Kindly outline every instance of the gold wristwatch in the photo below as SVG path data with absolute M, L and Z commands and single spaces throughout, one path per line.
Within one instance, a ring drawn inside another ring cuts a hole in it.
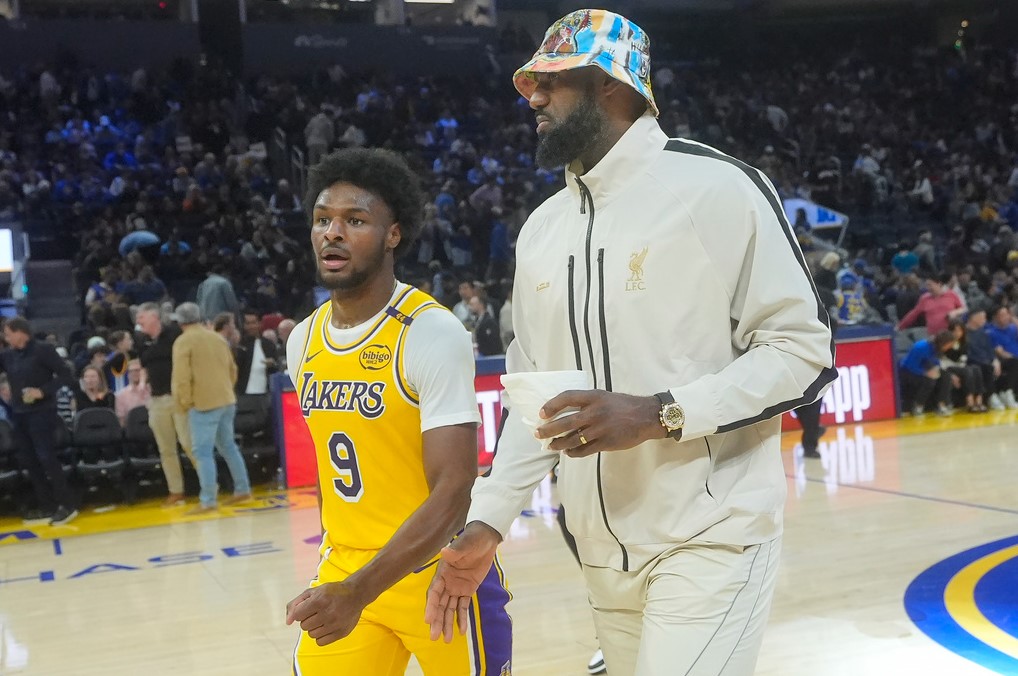
M 666 391 L 654 395 L 658 400 L 660 404 L 659 415 L 659 420 L 662 426 L 666 430 L 667 436 L 677 441 L 681 439 L 683 427 L 685 423 L 685 414 L 683 409 L 680 404 L 676 403 L 671 393 Z

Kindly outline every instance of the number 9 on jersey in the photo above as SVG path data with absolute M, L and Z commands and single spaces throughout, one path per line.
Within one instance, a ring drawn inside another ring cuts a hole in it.
M 334 490 L 345 502 L 358 502 L 363 494 L 363 486 L 354 445 L 348 435 L 342 432 L 336 432 L 331 437 L 328 444 L 331 465 L 338 476 L 333 479 Z

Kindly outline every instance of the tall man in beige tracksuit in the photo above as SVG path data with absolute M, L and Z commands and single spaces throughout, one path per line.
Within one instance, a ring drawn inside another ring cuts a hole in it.
M 251 487 L 248 472 L 234 437 L 234 423 L 236 411 L 236 399 L 234 388 L 237 377 L 237 367 L 229 345 L 217 334 L 200 323 L 200 308 L 194 303 L 182 303 L 175 310 L 182 332 L 173 344 L 172 394 L 178 411 L 187 412 L 200 486 L 200 506 L 194 511 L 198 513 L 214 511 L 217 507 L 217 471 L 213 448 L 217 449 L 227 463 L 234 485 L 234 496 L 225 503 L 232 504 L 251 498 Z
M 830 323 L 773 186 L 761 172 L 706 145 L 667 137 L 656 122 L 657 109 L 650 86 L 649 40 L 641 28 L 621 16 L 601 10 L 579 10 L 554 23 L 536 55 L 515 74 L 514 84 L 537 114 L 537 163 L 548 168 L 566 164 L 566 187 L 533 212 L 518 238 L 513 310 L 515 339 L 506 352 L 508 372 L 580 369 L 590 374 L 595 390 L 565 392 L 545 404 L 537 437 L 554 440 L 546 452 L 510 405 L 490 475 L 477 480 L 464 534 L 444 551 L 428 596 L 433 637 L 454 632 L 454 611 L 462 631 L 470 595 L 533 489 L 560 459 L 559 489 L 569 529 L 575 537 L 607 669 L 612 676 L 752 674 L 775 585 L 786 485 L 780 454 L 780 414 L 818 399 L 836 376 Z M 574 415 L 551 421 L 565 408 L 579 409 Z

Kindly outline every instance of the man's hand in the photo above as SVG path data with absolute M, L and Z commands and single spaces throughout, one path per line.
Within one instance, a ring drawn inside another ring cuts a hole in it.
M 568 408 L 579 408 L 577 413 L 546 423 L 537 429 L 536 434 L 539 439 L 554 439 L 549 447 L 553 451 L 563 451 L 571 457 L 584 457 L 602 451 L 628 450 L 648 440 L 666 438 L 666 431 L 659 421 L 660 403 L 655 396 L 641 397 L 599 390 L 581 391 L 565 391 L 548 401 L 541 410 L 541 417 L 547 420 L 554 418 L 561 411 Z
M 344 582 L 334 582 L 307 589 L 287 604 L 286 624 L 289 625 L 296 621 L 319 646 L 324 646 L 347 636 L 353 631 L 367 603 L 362 600 L 354 587 Z
M 425 620 L 431 626 L 431 640 L 437 640 L 441 635 L 447 644 L 454 639 L 454 623 L 458 626 L 461 635 L 467 633 L 469 610 L 472 597 L 490 570 L 501 536 L 493 529 L 485 524 L 476 521 L 468 524 L 463 533 L 440 552 L 440 560 L 428 591 Z

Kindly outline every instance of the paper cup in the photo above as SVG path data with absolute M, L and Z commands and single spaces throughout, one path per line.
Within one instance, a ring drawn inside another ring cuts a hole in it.
M 584 391 L 593 389 L 590 375 L 584 371 L 571 370 L 565 371 L 525 372 L 501 375 L 501 382 L 507 393 L 511 408 L 520 414 L 522 422 L 533 431 L 547 422 L 540 417 L 540 411 L 547 402 L 564 391 L 573 390 L 580 390 Z M 556 419 L 575 413 L 578 409 L 572 408 L 561 411 L 555 418 Z M 551 440 L 543 439 L 542 446 L 547 450 Z

